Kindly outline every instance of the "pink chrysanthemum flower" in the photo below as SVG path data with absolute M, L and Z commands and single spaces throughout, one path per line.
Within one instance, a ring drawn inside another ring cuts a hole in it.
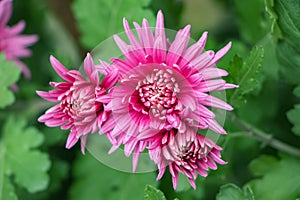
M 5 55 L 7 60 L 11 60 L 15 61 L 15 64 L 20 67 L 23 73 L 26 78 L 30 78 L 30 71 L 24 63 L 18 59 L 28 57 L 31 55 L 31 51 L 26 48 L 36 42 L 38 38 L 36 35 L 21 35 L 20 33 L 24 30 L 25 26 L 25 22 L 23 20 L 16 25 L 11 27 L 7 26 L 7 24 L 11 16 L 12 12 L 12 0 L 2 0 L 0 3 L 0 52 L 3 52 Z
M 111 107 L 110 103 L 111 99 L 110 89 L 115 83 L 117 79 L 117 73 L 113 71 L 106 75 L 101 84 L 99 78 L 98 71 L 95 66 L 90 54 L 88 54 L 84 61 L 84 70 L 88 80 L 86 80 L 82 74 L 77 70 L 68 70 L 57 60 L 52 56 L 50 57 L 50 61 L 54 69 L 60 77 L 64 79 L 67 82 L 50 82 L 50 85 L 56 89 L 48 92 L 37 91 L 38 95 L 47 100 L 53 102 L 59 103 L 45 112 L 38 120 L 45 123 L 47 126 L 52 127 L 59 126 L 64 130 L 71 129 L 66 144 L 66 148 L 71 148 L 81 137 L 81 149 L 84 154 L 85 145 L 88 134 L 96 132 L 102 133 L 111 130 L 114 125 L 113 119 L 111 116 Z
M 177 129 L 166 130 L 164 129 L 159 132 L 154 138 L 149 138 L 149 144 L 148 148 L 151 159 L 158 165 L 159 173 L 157 177 L 157 180 L 161 179 L 167 167 L 172 176 L 172 180 L 174 189 L 176 189 L 178 180 L 178 173 L 181 173 L 185 175 L 194 189 L 196 189 L 195 179 L 197 178 L 197 173 L 204 177 L 208 176 L 207 175 L 207 170 L 211 169 L 215 170 L 217 167 L 216 163 L 221 164 L 227 164 L 221 158 L 220 152 L 222 148 L 218 146 L 211 140 L 197 133 L 194 128 L 187 128 L 185 133 L 179 133 Z
M 136 22 L 134 24 L 138 39 L 130 28 L 128 23 L 124 18 L 123 22 L 125 31 L 130 44 L 125 43 L 118 35 L 114 36 L 115 41 L 121 50 L 125 59 L 115 58 L 111 60 L 112 62 L 111 67 L 119 70 L 119 85 L 115 87 L 112 100 L 112 109 L 116 125 L 110 135 L 116 140 L 110 139 L 114 144 L 112 151 L 116 149 L 119 145 L 124 144 L 125 155 L 129 156 L 133 151 L 133 169 L 135 170 L 137 163 L 139 153 L 143 151 L 147 146 L 149 142 L 148 138 L 154 138 L 164 130 L 176 129 L 180 133 L 185 134 L 188 126 L 198 129 L 210 129 L 221 134 L 226 134 L 226 131 L 215 121 L 215 114 L 206 106 L 229 110 L 233 109 L 229 104 L 217 98 L 210 95 L 209 92 L 228 89 L 236 87 L 236 85 L 226 83 L 221 77 L 229 74 L 224 70 L 216 68 L 216 64 L 226 53 L 231 48 L 231 42 L 216 53 L 213 51 L 204 51 L 207 35 L 206 31 L 202 36 L 195 44 L 188 46 L 190 39 L 190 25 L 178 31 L 173 42 L 169 42 L 165 34 L 163 14 L 159 11 L 157 17 L 156 27 L 153 34 L 146 19 L 143 20 L 141 28 Z M 103 61 L 101 65 L 107 65 Z

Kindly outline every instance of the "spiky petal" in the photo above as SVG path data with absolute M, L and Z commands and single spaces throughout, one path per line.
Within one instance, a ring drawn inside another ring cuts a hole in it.
M 117 79 L 117 73 L 112 71 L 103 80 L 101 84 L 99 82 L 99 76 L 91 56 L 89 53 L 84 60 L 84 69 L 87 79 L 77 70 L 68 70 L 56 59 L 51 55 L 50 60 L 52 66 L 59 76 L 67 82 L 50 82 L 50 85 L 56 89 L 48 91 L 50 92 L 37 91 L 38 95 L 47 100 L 52 102 L 56 102 L 57 104 L 46 111 L 46 113 L 39 117 L 38 121 L 43 122 L 50 127 L 60 126 L 64 130 L 71 129 L 66 143 L 66 148 L 70 148 L 74 146 L 77 141 L 81 138 L 81 149 L 84 154 L 86 138 L 88 134 L 97 132 L 102 133 L 101 129 L 111 130 L 114 126 L 112 122 L 111 111 L 109 104 L 110 103 L 111 95 L 109 92 L 111 88 L 115 83 Z
M 15 61 L 15 64 L 20 67 L 23 73 L 26 78 L 30 78 L 30 71 L 24 63 L 20 61 L 20 57 L 21 58 L 29 57 L 31 55 L 31 51 L 27 47 L 35 43 L 39 38 L 35 35 L 21 35 L 21 33 L 25 27 L 25 22 L 21 21 L 17 24 L 11 27 L 10 28 L 7 24 L 12 14 L 12 0 L 2 0 L 0 3 L 0 53 L 3 52 L 7 60 Z

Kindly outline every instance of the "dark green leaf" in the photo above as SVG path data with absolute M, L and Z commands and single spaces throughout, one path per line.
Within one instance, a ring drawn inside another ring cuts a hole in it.
M 293 0 L 278 0 L 274 2 L 274 9 L 276 13 L 277 18 L 277 22 L 282 33 L 282 37 L 283 41 L 280 42 L 277 49 L 277 53 L 279 61 L 282 65 L 280 71 L 283 76 L 287 82 L 292 83 L 300 84 L 300 78 L 299 80 L 300 72 L 300 53 L 299 49 L 300 43 L 300 20 L 299 22 L 300 14 L 300 2 Z
M 292 131 L 297 135 L 300 136 L 300 104 L 298 104 L 293 107 L 295 108 L 287 112 L 287 116 L 289 120 L 293 125 L 294 123 L 293 129 L 292 127 Z
M 233 60 L 229 69 L 230 74 L 232 74 L 233 83 L 237 84 L 240 88 L 235 89 L 233 93 L 230 98 L 230 103 L 236 107 L 237 107 L 241 105 L 242 101 L 244 101 L 244 97 L 243 96 L 251 92 L 256 89 L 259 85 L 259 77 L 261 70 L 261 65 L 263 58 L 264 52 L 263 48 L 259 47 L 254 47 L 247 58 L 243 64 L 242 65 L 242 60 L 241 58 L 236 56 Z
M 294 89 L 293 93 L 296 97 L 300 98 L 300 85 L 298 86 Z
M 84 46 L 90 49 L 94 48 L 101 42 L 116 33 L 123 32 L 122 20 L 124 16 L 125 18 L 131 22 L 136 21 L 140 23 L 144 17 L 149 20 L 150 25 L 154 26 L 154 15 L 150 10 L 145 8 L 150 4 L 150 0 L 115 0 L 111 1 L 101 0 L 89 0 L 88 3 L 84 0 L 75 0 L 72 9 L 76 18 L 78 22 L 79 28 L 82 34 L 81 41 Z
M 19 67 L 15 66 L 15 64 L 11 61 L 6 61 L 5 56 L 4 54 L 0 54 L 0 108 L 4 108 L 9 105 L 13 103 L 15 98 L 14 97 L 13 93 L 8 87 L 10 86 L 18 80 L 21 72 Z
M 23 187 L 27 189 L 31 193 L 43 190 L 47 187 L 49 179 L 47 172 L 50 166 L 50 162 L 47 154 L 41 152 L 35 149 L 42 144 L 43 140 L 43 135 L 39 131 L 32 127 L 25 128 L 26 124 L 24 120 L 15 118 L 10 116 L 4 126 L 2 137 L 0 144 L 0 180 L 3 180 L 10 181 L 10 177 L 13 177 L 14 182 Z M 1 188 L 4 188 L 0 181 L 0 198 L 8 194 L 4 194 Z M 11 187 L 6 185 L 6 188 L 11 188 Z M 11 183 L 5 183 L 9 185 Z
M 265 172 L 262 178 L 257 179 L 250 182 L 250 185 L 254 192 L 255 198 L 260 199 L 276 199 L 293 200 L 300 196 L 300 160 L 295 158 L 291 158 L 287 157 L 282 159 L 275 164 L 272 160 L 271 163 L 274 163 L 270 165 L 268 170 L 264 170 Z M 267 167 L 266 162 L 264 167 Z
M 166 200 L 166 198 L 163 193 L 163 192 L 150 185 L 147 185 L 145 189 L 145 195 L 144 200 Z
M 280 28 L 283 34 L 284 39 L 291 45 L 295 47 L 299 47 L 300 45 L 300 20 L 299 22 L 300 14 L 300 2 L 297 0 L 278 0 L 274 1 L 274 8 L 276 12 L 277 16 L 277 21 Z
M 296 84 L 300 84 L 300 78 L 299 80 L 300 74 L 300 51 L 298 47 L 295 48 L 287 42 L 285 41 L 281 41 L 277 46 L 276 52 L 281 66 L 280 70 L 281 74 L 288 83 Z
M 133 174 L 117 171 L 104 165 L 89 154 L 83 156 L 80 154 L 74 165 L 74 171 L 75 181 L 71 188 L 70 196 L 72 200 L 100 199 L 104 197 L 111 200 L 127 200 L 125 199 L 138 200 L 143 199 L 144 195 L 144 189 L 147 184 L 156 185 L 155 177 L 156 175 L 154 172 L 141 174 Z
M 217 195 L 216 199 L 219 200 L 254 200 L 253 195 L 252 197 L 252 192 L 250 188 L 251 187 L 247 187 L 244 191 L 242 190 L 237 186 L 233 184 L 227 184 L 222 186 L 221 187 L 219 192 Z

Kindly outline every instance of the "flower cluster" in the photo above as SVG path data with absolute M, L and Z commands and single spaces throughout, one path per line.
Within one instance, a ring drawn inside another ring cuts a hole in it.
M 230 43 L 217 52 L 204 50 L 207 37 L 206 31 L 196 43 L 189 45 L 190 39 L 190 25 L 177 32 L 174 41 L 170 42 L 166 36 L 164 25 L 163 13 L 158 11 L 156 26 L 153 32 L 145 18 L 141 25 L 134 23 L 137 38 L 125 18 L 123 22 L 124 27 L 129 43 L 124 42 L 118 35 L 113 36 L 115 41 L 122 53 L 124 59 L 118 58 L 112 58 L 110 64 L 100 60 L 100 65 L 95 65 L 89 53 L 84 61 L 84 69 L 87 79 L 79 71 L 73 70 L 69 71 L 53 57 L 49 58 L 55 71 L 67 82 L 55 83 L 51 81 L 50 85 L 56 89 L 46 92 L 38 91 L 38 95 L 49 101 L 58 103 L 38 119 L 48 126 L 59 126 L 63 129 L 71 129 L 66 146 L 70 148 L 81 138 L 82 153 L 84 151 L 87 135 L 96 132 L 107 135 L 112 144 L 111 153 L 122 145 L 126 156 L 133 155 L 133 171 L 135 171 L 138 163 L 140 153 L 147 149 L 150 157 L 158 166 L 159 172 L 157 179 L 161 179 L 167 167 L 172 176 L 174 189 L 177 187 L 178 173 L 183 173 L 195 189 L 197 175 L 206 176 L 209 169 L 217 169 L 217 164 L 225 164 L 220 155 L 221 147 L 217 146 L 213 141 L 197 132 L 197 131 L 210 129 L 219 134 L 226 134 L 225 130 L 215 121 L 215 115 L 208 107 L 213 107 L 232 111 L 231 105 L 209 94 L 214 91 L 223 90 L 238 87 L 227 83 L 220 78 L 229 74 L 225 70 L 216 68 L 216 64 L 226 53 L 230 48 Z M 101 83 L 99 79 L 99 73 L 105 75 Z
M 4 53 L 7 60 L 11 60 L 15 62 L 16 66 L 20 67 L 23 73 L 26 78 L 30 78 L 30 71 L 24 63 L 19 60 L 21 58 L 28 57 L 31 55 L 31 51 L 25 47 L 32 45 L 37 41 L 38 37 L 35 35 L 21 35 L 20 33 L 24 30 L 25 26 L 25 22 L 21 21 L 17 24 L 11 27 L 10 28 L 7 24 L 12 14 L 12 0 L 2 0 L 0 3 L 0 53 Z

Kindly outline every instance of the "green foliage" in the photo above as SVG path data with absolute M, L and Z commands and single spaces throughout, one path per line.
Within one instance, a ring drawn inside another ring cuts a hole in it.
M 78 22 L 78 27 L 82 34 L 81 41 L 84 47 L 91 49 L 95 48 L 99 43 L 111 36 L 120 32 L 124 32 L 122 25 L 122 20 L 124 16 L 125 18 L 131 22 L 136 21 L 140 23 L 144 17 L 149 20 L 150 25 L 154 26 L 154 16 L 151 10 L 145 8 L 150 4 L 150 0 L 117 0 L 113 1 L 99 0 L 91 0 L 87 2 L 84 0 L 76 0 L 72 7 L 74 14 Z
M 293 200 L 300 196 L 300 160 L 295 158 L 289 157 L 283 158 L 280 160 L 278 160 L 269 156 L 263 156 L 251 162 L 250 168 L 253 173 L 262 177 L 258 179 L 251 181 L 250 184 L 253 190 L 256 199 L 278 199 Z
M 288 120 L 294 125 L 292 129 L 292 130 L 296 135 L 300 136 L 300 104 L 296 104 L 293 109 L 289 110 L 287 113 Z M 293 92 L 296 97 L 300 98 L 300 86 L 299 86 L 295 88 Z
M 280 71 L 282 76 L 286 82 L 294 84 L 300 84 L 300 78 L 299 80 L 300 74 L 300 51 L 297 46 L 296 48 L 291 45 L 287 42 L 286 41 L 282 41 L 278 44 L 277 49 L 277 54 L 279 61 L 281 65 Z
M 262 176 L 270 170 L 270 168 L 273 168 L 278 162 L 278 161 L 275 157 L 266 155 L 263 155 L 258 158 L 254 160 L 250 163 L 249 167 L 252 173 L 256 176 Z
M 104 165 L 89 154 L 85 155 L 86 156 L 79 155 L 74 165 L 74 174 L 75 180 L 71 188 L 70 195 L 71 200 L 101 199 L 101 197 L 105 197 L 105 199 L 114 200 L 127 200 L 125 199 L 139 200 L 143 198 L 145 185 L 150 184 L 155 186 L 158 183 L 154 180 L 156 175 L 154 172 L 142 174 L 131 174 L 117 171 L 108 167 Z
M 296 97 L 300 98 L 300 85 L 298 86 L 294 89 L 293 93 Z
M 165 1 L 157 0 L 151 0 L 151 7 L 154 11 L 156 14 L 158 10 L 162 10 L 164 13 L 165 23 L 166 27 L 170 28 L 171 29 L 177 29 L 180 27 L 178 27 L 181 17 L 181 13 L 183 9 L 183 3 L 182 1 L 172 0 L 163 0 Z
M 43 142 L 43 136 L 37 129 L 30 127 L 25 128 L 26 124 L 24 120 L 9 116 L 4 126 L 0 143 L 0 199 L 16 199 L 16 196 L 13 191 L 14 189 L 10 179 L 13 179 L 16 184 L 25 188 L 32 193 L 43 190 L 47 187 L 49 179 L 47 172 L 50 166 L 50 162 L 48 156 L 35 148 L 39 147 Z
M 287 112 L 287 116 L 289 120 L 293 125 L 294 123 L 294 128 L 293 126 L 292 130 L 296 135 L 300 136 L 300 104 L 298 104 L 293 107 L 295 108 Z
M 234 57 L 233 60 L 230 65 L 229 69 L 230 75 L 231 73 L 232 82 L 238 85 L 240 87 L 236 89 L 235 89 L 233 93 L 230 98 L 230 101 L 233 106 L 238 107 L 242 104 L 245 100 L 244 96 L 249 93 L 256 89 L 259 85 L 259 75 L 261 69 L 261 65 L 264 53 L 264 52 L 263 48 L 259 47 L 254 47 L 245 61 L 244 63 L 241 58 L 237 56 Z
M 241 35 L 245 41 L 252 44 L 256 42 L 262 38 L 265 34 L 264 23 L 263 15 L 261 14 L 264 10 L 264 4 L 263 0 L 255 0 L 247 1 L 233 0 L 234 4 L 238 17 L 238 19 L 237 17 L 240 33 Z
M 299 21 L 300 13 L 299 14 L 300 6 L 299 1 L 289 0 L 279 0 L 274 2 L 274 11 L 276 12 L 277 20 L 278 25 L 282 33 L 282 37 L 283 41 L 280 42 L 277 48 L 277 55 L 279 60 L 282 65 L 281 70 L 280 68 L 281 73 L 287 82 L 292 83 L 300 84 L 300 79 L 298 78 L 300 75 L 300 60 L 299 58 L 300 52 L 299 48 L 300 44 L 300 25 Z
M 163 192 L 150 185 L 146 185 L 145 192 L 144 200 L 166 200 L 166 198 L 163 193 Z
M 0 54 L 0 109 L 12 104 L 14 101 L 15 100 L 13 92 L 8 88 L 10 86 L 18 80 L 21 72 L 20 68 L 16 66 L 15 65 L 12 61 L 6 61 L 5 56 L 4 54 Z
M 221 185 L 220 191 L 217 195 L 216 199 L 219 200 L 254 200 L 254 197 L 252 191 L 250 187 L 245 187 L 243 190 L 241 189 L 237 186 L 233 184 L 227 184 L 222 186 Z

